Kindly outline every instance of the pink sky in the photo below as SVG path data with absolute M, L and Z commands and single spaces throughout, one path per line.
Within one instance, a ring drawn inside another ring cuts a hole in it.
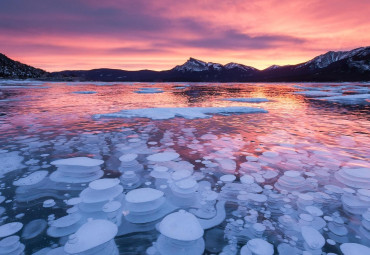
M 163 70 L 171 68 L 186 61 L 190 57 L 225 64 L 229 62 L 236 62 L 262 69 L 274 64 L 283 65 L 303 62 L 330 50 L 346 50 L 370 45 L 370 1 L 366 0 L 230 0 L 217 1 L 205 0 L 198 1 L 142 0 L 104 0 L 14 0 L 0 2 L 0 52 L 16 60 L 50 71 L 70 69 L 88 69 L 105 67 L 130 70 L 145 69 Z

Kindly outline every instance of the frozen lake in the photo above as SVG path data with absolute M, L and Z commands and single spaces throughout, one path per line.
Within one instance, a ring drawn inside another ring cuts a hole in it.
M 0 80 L 0 254 L 60 254 L 243 254 L 348 254 L 369 254 L 370 240 L 370 85 L 363 83 L 225 83 L 61 83 Z

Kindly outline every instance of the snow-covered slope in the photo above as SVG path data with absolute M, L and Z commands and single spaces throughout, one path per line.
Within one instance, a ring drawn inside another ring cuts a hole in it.
M 44 74 L 45 72 L 46 71 L 29 66 L 13 60 L 4 55 L 0 53 L 0 78 L 23 78 L 21 79 L 28 78 L 37 78 Z
M 360 55 L 364 56 L 369 54 L 370 52 L 370 48 L 368 47 L 361 47 L 363 48 L 358 48 L 353 50 L 347 51 L 330 51 L 324 54 L 320 55 L 305 63 L 298 65 L 297 68 L 302 68 L 300 67 L 308 66 L 312 69 L 317 68 L 324 68 L 335 62 L 340 61 L 340 60 L 353 57 L 359 54 Z
M 224 67 L 224 68 L 229 70 L 232 69 L 238 69 L 246 71 L 257 71 L 257 69 L 253 67 L 248 66 L 236 63 L 231 62 L 231 63 L 226 64 Z
M 230 63 L 225 65 L 217 64 L 219 63 L 206 62 L 192 58 L 190 58 L 182 65 L 178 65 L 172 70 L 184 72 L 187 71 L 194 72 L 209 71 L 213 70 L 217 71 L 221 71 L 225 69 L 227 70 L 234 69 L 234 68 L 249 72 L 250 71 L 254 71 L 258 69 L 255 69 L 255 68 L 235 63 Z
M 192 71 L 196 72 L 205 71 L 210 69 L 210 67 L 212 67 L 217 70 L 222 68 L 222 65 L 209 62 L 210 63 L 203 62 L 203 61 L 192 58 L 189 58 L 183 65 L 179 65 L 174 68 L 174 70 L 179 71 L 183 71 L 181 72 L 188 71 Z
M 279 68 L 282 66 L 276 65 L 271 65 L 271 66 L 266 68 L 265 70 L 264 68 L 264 71 L 269 70 L 274 70 Z

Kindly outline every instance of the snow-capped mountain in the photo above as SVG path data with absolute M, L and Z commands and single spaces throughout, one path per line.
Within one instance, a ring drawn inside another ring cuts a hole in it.
M 265 69 L 264 70 L 264 71 L 269 70 L 274 70 L 279 68 L 282 66 L 276 65 L 272 65 L 270 66 Z
M 241 64 L 230 62 L 232 63 L 229 63 L 225 65 L 224 64 L 224 68 L 229 70 L 232 69 L 238 69 L 249 72 L 250 71 L 257 71 L 259 70 L 253 67 L 248 66 Z
M 343 59 L 350 58 L 360 53 L 363 54 L 367 51 L 369 52 L 369 47 L 363 47 L 348 51 L 330 51 L 324 54 L 318 56 L 309 61 L 304 63 L 297 66 L 297 68 L 302 68 L 300 67 L 308 66 L 313 69 L 316 68 L 322 68 L 326 67 L 335 62 L 339 61 Z
M 70 80 L 93 81 L 131 81 L 154 82 L 158 81 L 179 82 L 253 82 L 271 81 L 273 82 L 286 81 L 370 81 L 370 47 L 363 47 L 348 51 L 328 52 L 301 64 L 282 66 L 273 65 L 263 70 L 259 70 L 252 67 L 236 63 L 231 63 L 224 65 L 216 63 L 200 61 L 194 58 L 190 58 L 183 64 L 177 66 L 170 70 L 160 71 L 143 70 L 137 71 L 128 71 L 116 69 L 97 69 L 85 71 L 66 71 L 47 73 L 42 70 L 31 67 L 12 60 L 1 54 L 0 55 L 0 78 L 41 78 L 51 80 Z
M 212 71 L 218 71 L 235 69 L 239 69 L 239 70 L 248 72 L 253 71 L 257 71 L 257 69 L 252 67 L 240 64 L 234 63 L 229 63 L 225 65 L 220 64 L 211 62 L 206 62 L 193 58 L 189 58 L 183 65 L 180 65 L 176 66 L 173 70 L 183 72 L 187 72 L 185 71 L 191 72 Z
M 214 70 L 220 70 L 224 67 L 220 64 L 209 62 L 205 62 L 194 58 L 190 58 L 182 65 L 180 65 L 176 66 L 173 70 L 182 72 L 189 71 L 195 72 L 206 71 L 213 69 Z
M 13 60 L 4 55 L 0 53 L 0 78 L 18 78 L 22 79 L 33 78 L 37 78 L 41 76 L 45 73 L 45 71 L 29 66 Z

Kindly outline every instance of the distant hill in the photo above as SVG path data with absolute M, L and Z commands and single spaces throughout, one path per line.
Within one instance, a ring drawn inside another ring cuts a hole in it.
M 28 65 L 15 61 L 0 53 L 0 78 L 19 79 L 35 78 L 39 78 L 45 74 L 46 73 L 44 70 L 38 69 Z
M 183 64 L 175 67 L 169 70 L 161 71 L 142 70 L 138 71 L 128 71 L 116 69 L 111 69 L 75 70 L 47 73 L 41 70 L 11 60 L 3 55 L 0 59 L 0 77 L 13 78 L 40 78 L 50 80 L 106 81 L 172 82 L 258 82 L 262 81 L 267 82 L 296 82 L 305 81 L 309 82 L 336 81 L 370 81 L 370 47 L 363 47 L 348 51 L 328 52 L 304 63 L 293 65 L 282 66 L 274 65 L 263 70 L 259 70 L 253 67 L 235 63 L 231 63 L 224 65 L 216 63 L 200 61 L 194 58 L 190 58 Z M 2 62 L 2 57 L 6 57 L 6 61 Z

